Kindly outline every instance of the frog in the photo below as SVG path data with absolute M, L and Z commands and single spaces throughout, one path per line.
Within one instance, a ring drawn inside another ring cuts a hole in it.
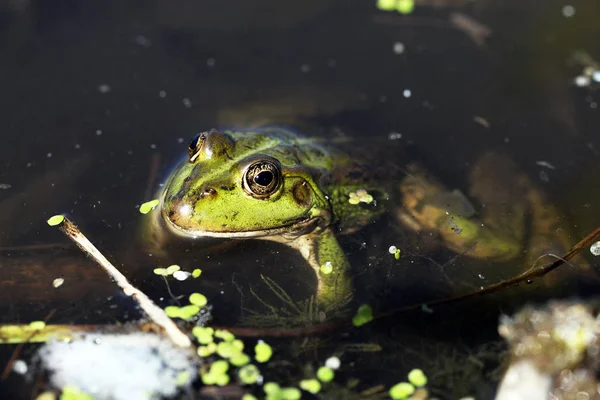
M 469 194 L 482 204 L 481 211 L 477 211 L 470 200 L 459 190 L 451 190 L 419 163 L 409 161 L 406 166 L 392 170 L 386 165 L 376 166 L 378 155 L 368 157 L 354 145 L 355 155 L 343 150 L 343 140 L 331 140 L 302 134 L 287 127 L 267 126 L 245 130 L 209 130 L 196 134 L 189 143 L 187 155 L 168 178 L 160 193 L 158 209 L 152 219 L 153 241 L 157 247 L 170 235 L 194 240 L 202 238 L 267 240 L 284 244 L 300 253 L 317 278 L 315 298 L 321 309 L 335 309 L 349 302 L 353 295 L 351 265 L 339 241 L 342 235 L 356 232 L 385 215 L 391 215 L 406 231 L 435 232 L 444 246 L 451 250 L 473 258 L 500 261 L 515 260 L 525 252 L 533 259 L 543 253 L 569 247 L 570 239 L 566 231 L 559 229 L 559 212 L 529 178 L 504 156 L 491 152 L 482 155 L 472 168 Z M 383 176 L 396 175 L 396 179 L 386 181 Z M 364 196 L 357 202 L 357 192 Z

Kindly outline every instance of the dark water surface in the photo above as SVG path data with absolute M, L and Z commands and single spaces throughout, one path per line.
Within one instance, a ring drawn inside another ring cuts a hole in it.
M 564 211 L 565 226 L 572 230 L 574 243 L 600 224 L 600 119 L 596 92 L 571 84 L 582 68 L 568 64 L 573 52 L 581 49 L 600 60 L 600 6 L 595 0 L 530 2 L 481 0 L 428 2 L 409 16 L 376 11 L 375 1 L 341 0 L 290 2 L 263 0 L 245 2 L 189 1 L 21 1 L 0 4 L 0 196 L 0 306 L 2 324 L 42 319 L 54 309 L 53 323 L 102 323 L 139 318 L 140 314 L 97 267 L 44 221 L 56 213 L 66 213 L 132 281 L 164 306 L 169 296 L 162 281 L 151 273 L 156 261 L 135 242 L 142 217 L 136 207 L 152 198 L 196 132 L 222 126 L 246 127 L 259 122 L 310 122 L 323 135 L 349 135 L 365 153 L 387 145 L 390 133 L 401 133 L 400 143 L 415 149 L 415 156 L 450 185 L 465 186 L 469 169 L 479 154 L 491 150 L 508 154 Z M 516 301 L 505 303 L 494 297 L 429 314 L 418 313 L 386 320 L 353 341 L 381 344 L 384 352 L 359 354 L 346 376 L 360 378 L 364 387 L 398 382 L 414 365 L 436 371 L 432 386 L 441 398 L 475 395 L 480 399 L 491 397 L 497 365 L 497 350 L 495 325 L 499 314 L 529 298 L 513 288 Z M 452 262 L 440 269 L 453 253 L 438 250 L 394 264 L 387 253 L 392 238 L 402 244 L 407 235 L 394 230 L 390 220 L 343 239 L 362 285 L 356 289 L 360 300 L 387 309 L 482 286 L 525 269 L 521 266 L 499 271 L 484 263 Z M 308 283 L 314 280 L 298 255 L 273 243 L 247 242 L 216 250 L 186 249 L 176 263 L 209 271 L 202 282 L 174 284 L 173 292 L 202 291 L 213 303 L 217 323 L 235 324 L 245 308 L 261 308 L 244 284 L 266 291 L 259 274 L 268 275 L 300 299 L 311 290 L 283 277 L 296 268 Z M 0 386 L 9 398 L 30 398 L 30 386 L 14 375 Z M 485 26 L 490 36 L 474 37 L 453 22 L 459 13 Z M 323 349 L 304 353 L 302 362 L 321 362 L 344 341 L 335 337 Z M 596 290 L 585 284 L 552 289 L 561 294 L 588 295 Z M 460 367 L 472 353 L 479 359 L 476 367 Z M 2 367 L 14 348 L 0 348 Z M 63 275 L 65 284 L 54 290 L 51 280 Z M 565 5 L 574 6 L 574 17 L 563 16 Z M 362 242 L 379 246 L 360 251 Z M 598 264 L 585 249 L 588 262 Z

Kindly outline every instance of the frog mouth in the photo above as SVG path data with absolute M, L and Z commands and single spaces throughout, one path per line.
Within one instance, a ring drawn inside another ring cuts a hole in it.
M 286 221 L 280 226 L 263 230 L 251 231 L 238 231 L 234 230 L 228 231 L 224 230 L 214 231 L 186 228 L 175 224 L 168 216 L 164 215 L 163 219 L 172 232 L 180 236 L 196 238 L 204 237 L 215 238 L 232 239 L 237 238 L 241 239 L 262 238 L 272 236 L 281 236 L 286 238 L 293 239 L 297 237 L 311 232 L 321 224 L 321 218 L 317 217 L 303 216 Z

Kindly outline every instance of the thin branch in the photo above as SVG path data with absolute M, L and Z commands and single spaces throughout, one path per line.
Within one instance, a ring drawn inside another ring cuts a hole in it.
M 123 291 L 126 296 L 130 296 L 136 300 L 140 307 L 153 322 L 164 329 L 165 333 L 177 346 L 184 347 L 190 347 L 192 344 L 187 335 L 180 330 L 177 326 L 166 314 L 166 313 L 141 291 L 130 284 L 125 276 L 105 258 L 103 254 L 90 242 L 72 222 L 65 217 L 63 223 L 58 227 L 85 252 L 93 258 L 109 275 Z

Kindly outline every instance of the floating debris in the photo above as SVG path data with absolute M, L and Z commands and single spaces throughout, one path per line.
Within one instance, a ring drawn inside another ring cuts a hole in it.
M 450 13 L 450 23 L 467 35 L 473 42 L 479 46 L 483 45 L 492 32 L 490 28 L 466 14 L 456 12 Z
M 395 132 L 391 132 L 390 134 L 389 132 L 388 139 L 391 140 L 398 140 L 402 138 L 402 133 Z
M 399 259 L 401 254 L 401 250 L 396 247 L 397 246 L 390 246 L 388 250 L 391 255 L 392 253 L 397 261 Z
M 55 279 L 54 279 L 52 284 L 54 288 L 57 288 L 61 286 L 64 282 L 65 281 L 64 278 L 57 278 Z
M 325 363 L 325 366 L 332 369 L 333 370 L 337 370 L 341 366 L 341 362 L 339 358 L 334 356 L 327 359 Z
M 7 189 L 11 188 L 11 185 L 6 183 L 0 183 L 0 189 Z
M 368 192 L 364 189 L 360 189 L 355 192 L 350 192 L 349 195 L 349 203 L 355 205 L 355 204 L 359 204 L 360 202 L 367 203 L 367 204 L 372 203 L 374 199 L 372 195 L 368 194 Z
M 181 387 L 188 388 L 191 383 L 191 378 L 184 382 L 179 378 L 181 372 L 187 372 L 190 377 L 195 375 L 197 367 L 193 352 L 175 345 L 167 338 L 148 333 L 114 334 L 94 334 L 73 337 L 72 341 L 53 341 L 43 346 L 38 352 L 43 367 L 49 371 L 51 385 L 58 388 L 63 388 L 68 385 L 73 386 L 96 399 L 113 399 L 117 400 L 148 399 L 174 396 Z
M 107 84 L 102 84 L 97 87 L 97 89 L 98 91 L 103 94 L 109 93 L 111 91 L 111 87 Z
M 28 367 L 26 362 L 22 360 L 18 359 L 13 363 L 12 370 L 16 373 L 22 375 L 26 374 L 28 370 Z
M 173 277 L 177 280 L 180 281 L 184 281 L 187 279 L 191 276 L 192 276 L 192 273 L 185 271 L 176 271 L 173 273 Z
M 545 161 L 536 161 L 536 163 L 539 167 L 540 166 L 553 170 L 557 169 L 556 168 L 554 165 L 549 162 Z
M 590 85 L 591 83 L 591 78 L 588 76 L 583 75 L 579 75 L 574 78 L 573 83 L 578 87 L 586 87 Z
M 401 42 L 395 42 L 393 48 L 393 52 L 396 54 L 400 54 L 404 53 L 405 49 L 405 47 L 403 43 Z
M 590 246 L 590 252 L 595 256 L 599 256 L 600 254 L 600 241 L 597 241 Z
M 575 7 L 574 7 L 571 5 L 565 5 L 562 9 L 562 15 L 567 18 L 573 17 L 575 14 Z
M 490 128 L 490 124 L 485 118 L 478 116 L 474 116 L 473 119 L 473 121 L 484 127 L 488 129 Z

